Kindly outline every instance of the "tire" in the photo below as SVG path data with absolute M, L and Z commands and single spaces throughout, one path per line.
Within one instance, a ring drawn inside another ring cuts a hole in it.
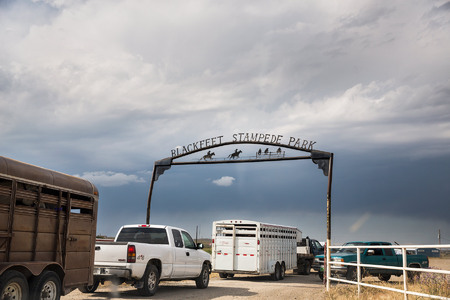
M 355 267 L 348 267 L 346 275 L 346 279 L 350 281 L 357 281 L 357 271 Z
M 17 271 L 11 270 L 5 272 L 0 278 L 0 299 L 16 299 L 29 300 L 29 288 L 28 283 L 24 275 Z
M 272 280 L 276 281 L 280 280 L 281 274 L 281 267 L 279 263 L 277 262 L 275 266 L 275 272 L 272 274 L 271 275 Z
M 227 278 L 228 274 L 226 273 L 219 273 L 219 277 L 223 279 Z
M 412 271 L 407 271 L 407 277 L 409 282 L 413 282 L 419 279 L 420 278 L 420 274 L 422 273 L 418 272 Z M 420 267 L 415 265 L 412 265 L 408 267 L 415 268 L 420 268 Z
M 83 293 L 94 293 L 98 287 L 100 283 L 100 281 L 95 279 L 93 285 L 85 285 L 81 287 L 77 288 Z
M 233 278 L 235 274 L 227 274 L 228 279 L 229 278 Z
M 302 274 L 303 275 L 310 275 L 311 269 L 311 262 L 309 261 L 305 261 L 304 268 Z
M 379 280 L 387 282 L 391 277 L 391 275 L 389 274 L 379 274 L 378 277 Z
M 195 279 L 196 285 L 197 288 L 202 289 L 207 288 L 208 286 L 210 277 L 209 268 L 207 264 L 203 264 L 203 266 L 200 275 Z
M 143 287 L 142 288 L 138 288 L 138 292 L 143 296 L 153 296 L 156 292 L 158 288 L 159 282 L 159 277 L 160 275 L 158 270 L 156 266 L 152 264 L 149 264 L 147 268 L 142 279 L 143 283 Z
M 286 269 L 284 261 L 281 266 L 280 273 L 280 280 L 283 280 L 284 279 L 286 274 Z
M 35 300 L 59 300 L 61 295 L 61 281 L 59 277 L 55 272 L 51 271 L 44 271 L 40 275 L 36 277 L 31 281 L 30 288 L 30 299 Z

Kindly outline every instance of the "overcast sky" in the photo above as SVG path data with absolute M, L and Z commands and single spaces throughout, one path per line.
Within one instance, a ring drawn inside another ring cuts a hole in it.
M 0 0 L 0 155 L 89 179 L 99 187 L 100 195 L 98 234 L 113 235 L 122 224 L 145 222 L 145 210 L 154 161 L 171 156 L 171 150 L 207 138 L 222 136 L 225 142 L 231 141 L 234 133 L 266 133 L 316 142 L 313 148 L 335 153 L 332 195 L 332 241 L 339 244 L 351 240 L 382 240 L 403 243 L 436 243 L 439 228 L 443 243 L 450 243 L 450 3 L 444 0 L 380 1 L 104 1 L 45 0 L 23 1 Z M 153 192 L 151 222 L 183 227 L 193 232 L 198 224 L 203 236 L 210 236 L 212 220 L 240 218 L 296 226 L 304 233 L 323 241 L 326 237 L 326 178 L 311 161 L 197 166 L 174 166 L 160 177 Z M 214 149 L 217 158 L 226 157 L 235 147 Z M 247 146 L 241 155 L 245 157 L 258 150 Z M 207 153 L 198 153 L 187 159 L 197 160 Z

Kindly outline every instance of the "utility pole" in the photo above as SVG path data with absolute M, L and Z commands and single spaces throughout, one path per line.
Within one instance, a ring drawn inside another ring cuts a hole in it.
M 438 242 L 440 246 L 441 243 L 441 237 L 440 228 L 438 231 Z

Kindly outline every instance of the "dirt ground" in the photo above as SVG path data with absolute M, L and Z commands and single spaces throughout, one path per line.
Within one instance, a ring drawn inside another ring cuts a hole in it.
M 151 297 L 150 299 L 213 299 L 223 300 L 230 299 L 304 299 L 319 300 L 326 299 L 325 287 L 320 280 L 316 272 L 312 272 L 310 276 L 296 275 L 291 272 L 287 272 L 285 280 L 279 281 L 272 281 L 270 276 L 261 276 L 237 275 L 233 278 L 224 279 L 220 279 L 217 274 L 211 274 L 210 286 L 206 289 L 197 289 L 194 281 L 162 281 L 155 296 Z M 101 299 L 148 299 L 139 295 L 134 287 L 127 285 L 122 285 L 118 287 L 112 285 L 100 286 L 96 293 L 84 294 L 76 290 L 61 298 L 62 300 Z M 450 259 L 430 258 L 430 266 L 445 270 L 450 270 Z M 395 277 L 395 281 L 402 279 Z
M 259 276 L 237 275 L 233 278 L 221 279 L 216 274 L 212 274 L 208 288 L 204 289 L 197 289 L 194 281 L 165 281 L 161 282 L 158 291 L 151 299 L 218 299 L 222 300 L 229 299 L 316 299 L 325 299 L 325 290 L 323 284 L 315 272 L 308 276 L 299 275 L 295 275 L 291 272 L 287 272 L 285 279 L 281 281 L 272 281 L 270 276 Z M 84 294 L 76 290 L 60 299 L 66 300 L 95 299 L 149 299 L 138 294 L 136 289 L 127 285 L 122 285 L 116 288 L 111 285 L 107 286 L 100 286 L 96 292 L 91 294 Z

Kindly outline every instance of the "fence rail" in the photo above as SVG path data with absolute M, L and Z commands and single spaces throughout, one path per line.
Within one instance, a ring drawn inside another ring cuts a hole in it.
M 408 295 L 420 296 L 435 299 L 450 299 L 446 297 L 415 292 L 408 290 L 407 272 L 423 272 L 450 275 L 450 271 L 446 270 L 442 270 L 419 268 L 412 268 L 407 266 L 407 249 L 416 248 L 450 248 L 450 244 L 446 245 L 370 245 L 348 246 L 329 246 L 326 257 L 326 285 L 327 291 L 329 291 L 330 285 L 330 281 L 334 281 L 358 285 L 358 297 L 360 296 L 361 286 L 376 288 L 405 294 L 404 295 L 404 299 L 408 299 Z M 399 289 L 366 283 L 361 282 L 362 278 L 361 273 L 361 267 L 400 270 L 403 272 L 403 289 Z M 402 267 L 398 267 L 383 265 L 361 264 L 361 249 L 368 249 L 366 248 L 375 249 L 401 249 L 402 255 Z M 350 266 L 355 266 L 357 269 L 357 281 L 352 281 L 331 276 L 331 265 Z M 357 259 L 356 263 L 352 262 L 332 261 L 330 258 L 330 253 L 329 249 L 356 249 Z

